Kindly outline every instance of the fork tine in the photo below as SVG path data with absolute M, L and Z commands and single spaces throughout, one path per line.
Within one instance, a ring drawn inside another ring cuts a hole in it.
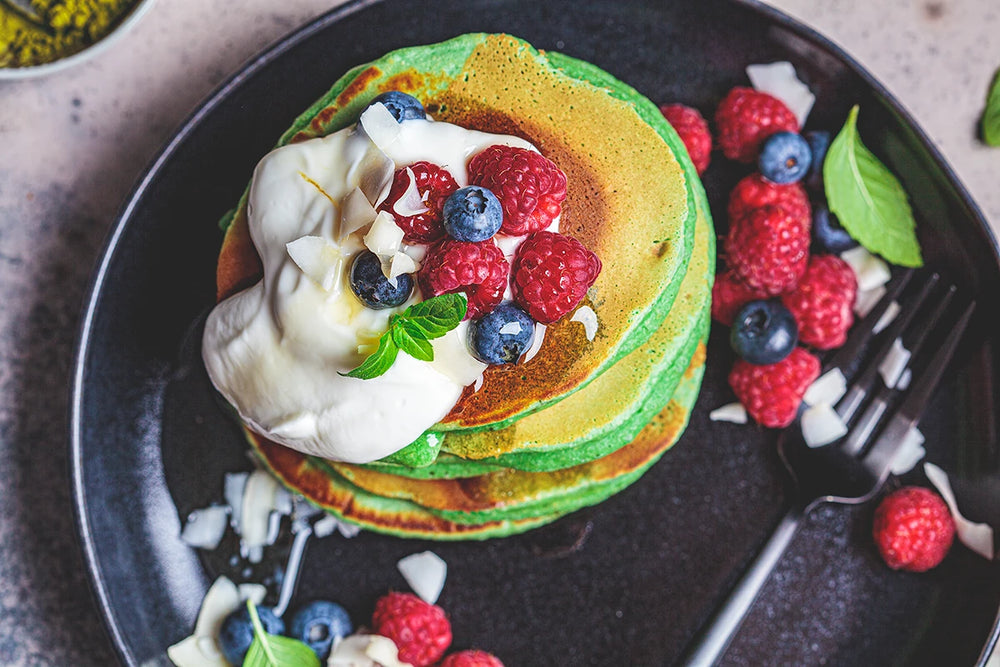
M 968 305 L 959 319 L 927 365 L 911 384 L 901 404 L 863 460 L 863 464 L 878 480 L 873 493 L 881 486 L 888 474 L 893 460 L 904 437 L 918 422 L 936 386 L 948 365 L 968 324 L 976 304 L 973 300 Z
M 939 281 L 941 277 L 935 272 L 926 279 L 919 293 L 909 300 L 890 325 L 887 330 L 881 346 L 873 357 L 873 362 L 869 364 L 852 385 L 846 394 L 837 405 L 837 413 L 845 423 L 850 422 L 871 391 L 877 378 L 878 366 L 884 358 L 888 355 L 893 343 L 907 327 L 922 305 Z
M 898 392 L 895 381 L 891 387 L 885 383 L 858 419 L 841 445 L 843 450 L 853 456 L 860 453 L 885 415 L 893 395 Z M 929 317 L 922 321 L 914 339 L 909 344 L 910 359 L 917 357 L 930 334 L 937 326 L 951 302 L 957 288 L 952 284 L 938 300 Z M 885 357 L 873 360 L 872 364 L 877 368 Z

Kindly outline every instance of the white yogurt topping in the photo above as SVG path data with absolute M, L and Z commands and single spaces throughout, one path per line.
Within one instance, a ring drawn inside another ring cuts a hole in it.
M 359 463 L 377 460 L 406 446 L 452 410 L 464 387 L 480 379 L 485 366 L 470 355 L 465 344 L 467 322 L 433 342 L 435 361 L 426 363 L 401 352 L 387 373 L 367 381 L 338 375 L 360 365 L 387 327 L 389 317 L 419 299 L 419 291 L 400 307 L 378 311 L 364 306 L 349 287 L 350 257 L 362 250 L 372 221 L 357 228 L 358 216 L 370 215 L 372 209 L 357 205 L 358 189 L 376 206 L 387 194 L 386 170 L 425 160 L 447 168 L 460 186 L 467 185 L 466 163 L 476 153 L 494 143 L 535 149 L 521 138 L 479 132 L 442 122 L 413 120 L 400 124 L 398 135 L 377 147 L 361 128 L 348 128 L 328 136 L 282 147 L 265 156 L 255 170 L 247 207 L 250 234 L 263 262 L 263 278 L 256 285 L 219 303 L 207 318 L 202 353 L 212 382 L 250 427 L 275 441 L 302 452 L 336 460 Z M 425 249 L 404 245 L 397 249 L 419 263 Z M 512 253 L 516 242 L 496 237 L 504 251 Z M 393 250 L 387 249 L 386 266 L 392 265 Z M 340 209 L 353 198 L 347 215 Z

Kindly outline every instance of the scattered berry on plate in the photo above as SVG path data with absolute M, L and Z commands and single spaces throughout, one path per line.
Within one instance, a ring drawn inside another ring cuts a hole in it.
M 796 215 L 806 219 L 811 218 L 811 209 L 808 196 L 802 185 L 797 183 L 784 185 L 776 184 L 766 180 L 758 172 L 742 178 L 734 187 L 730 194 L 727 212 L 730 223 L 741 218 L 751 211 L 769 205 L 779 205 L 791 211 Z
M 795 319 L 789 310 L 777 299 L 752 301 L 741 307 L 734 317 L 730 334 L 731 347 L 743 359 L 752 364 L 765 365 L 777 363 L 787 357 L 796 346 L 798 339 L 798 327 Z
M 884 498 L 875 511 L 873 525 L 873 536 L 879 552 L 889 567 L 914 572 L 923 572 L 937 566 L 944 559 L 952 544 L 955 532 L 954 521 L 944 501 L 934 491 L 921 487 L 910 486 L 899 489 Z
M 350 286 L 355 295 L 370 308 L 381 309 L 399 306 L 408 299 L 413 289 L 413 277 L 408 274 L 401 274 L 391 281 L 383 274 L 380 258 L 370 251 L 366 250 L 357 254 L 352 262 L 350 274 Z
M 709 165 L 712 148 L 712 138 L 707 122 L 698 110 L 681 104 L 668 104 L 660 107 L 661 112 L 682 140 L 699 175 L 703 174 Z
M 421 102 L 411 95 L 397 91 L 388 91 L 376 96 L 371 103 L 382 103 L 399 123 L 401 123 L 406 120 L 426 118 L 426 112 Z
M 755 365 L 741 359 L 735 362 L 728 379 L 730 386 L 751 417 L 761 425 L 772 428 L 782 428 L 791 424 L 796 415 L 806 390 L 819 375 L 820 365 L 819 359 L 800 347 L 796 347 L 787 357 L 778 363 L 767 365 Z
M 830 212 L 825 204 L 817 204 L 813 209 L 812 235 L 814 247 L 822 251 L 837 254 L 855 247 L 859 245 L 840 224 L 836 216 Z
M 501 230 L 504 234 L 518 236 L 546 229 L 561 212 L 561 205 L 567 194 L 567 177 L 552 160 L 532 150 L 498 145 L 493 145 L 476 154 L 468 165 L 470 183 L 490 189 L 500 201 L 504 212 Z
M 393 215 L 395 222 L 404 232 L 404 240 L 409 243 L 430 243 L 439 239 L 446 234 L 442 222 L 442 211 L 444 203 L 451 194 L 458 189 L 458 184 L 449 172 L 444 168 L 426 161 L 421 161 L 396 170 L 388 196 L 379 208 Z M 416 190 L 416 196 L 412 195 L 414 186 Z
M 478 320 L 473 320 L 469 329 L 469 346 L 474 355 L 482 362 L 493 365 L 517 362 L 530 346 L 534 337 L 534 322 L 524 310 L 510 302 L 504 302 Z
M 805 272 L 808 263 L 810 239 L 810 220 L 797 215 L 787 208 L 780 206 L 766 206 L 752 211 L 738 219 L 732 220 L 724 244 L 727 266 L 751 289 L 760 291 L 767 295 L 777 295 L 793 288 Z
M 822 169 L 824 160 L 830 144 L 830 132 L 823 130 L 806 131 L 803 135 L 809 146 L 812 159 L 805 183 L 808 188 L 815 192 L 822 192 L 824 187 Z
M 834 255 L 815 255 L 810 260 L 805 273 L 793 291 L 783 294 L 781 300 L 792 314 L 798 323 L 800 342 L 822 350 L 829 350 L 843 345 L 854 319 L 853 308 L 857 292 L 857 280 L 851 267 L 842 259 Z
M 490 190 L 479 186 L 466 186 L 455 191 L 446 200 L 443 206 L 443 222 L 445 230 L 451 237 L 460 241 L 477 242 L 484 241 L 494 236 L 500 229 L 503 218 L 503 212 L 500 202 Z
M 515 300 L 538 322 L 545 324 L 554 322 L 575 308 L 582 300 L 590 286 L 594 283 L 601 269 L 600 259 L 577 239 L 554 232 L 542 231 L 530 235 L 519 247 L 512 268 L 512 284 Z
M 711 304 L 712 318 L 727 326 L 732 325 L 735 314 L 742 306 L 751 301 L 766 298 L 768 295 L 762 291 L 749 288 L 743 281 L 730 270 L 719 274 L 715 278 L 712 291 Z
M 811 162 L 811 156 L 809 144 L 802 136 L 797 133 L 782 131 L 771 135 L 763 142 L 758 160 L 758 165 L 761 175 L 768 180 L 780 184 L 786 184 L 798 182 L 804 178 L 808 172 Z
M 341 605 L 326 600 L 317 600 L 308 603 L 296 610 L 289 623 L 288 636 L 298 640 L 309 646 L 321 660 L 326 660 L 331 651 L 332 645 L 354 632 L 348 613 Z
M 419 285 L 425 299 L 445 293 L 464 292 L 468 300 L 466 319 L 475 319 L 489 312 L 501 302 L 508 282 L 509 266 L 503 253 L 492 240 L 476 243 L 445 239 L 430 248 L 417 275 Z
M 242 665 L 245 656 L 253 641 L 254 631 L 248 608 L 242 604 L 238 609 L 227 616 L 221 626 L 218 639 L 219 646 L 227 662 L 233 665 Z M 269 607 L 257 606 L 256 610 L 264 630 L 269 634 L 282 635 L 285 631 L 285 624 Z
M 391 638 L 399 648 L 398 656 L 400 661 L 409 663 L 415 667 L 424 667 L 435 664 L 444 654 L 453 639 L 450 623 L 441 607 L 427 603 L 415 595 L 407 593 L 391 592 L 377 601 L 372 620 L 372 628 L 376 634 Z
M 717 143 L 726 158 L 746 163 L 756 162 L 761 144 L 768 136 L 780 131 L 799 132 L 798 120 L 783 102 L 768 94 L 746 87 L 737 87 L 732 89 L 720 103 L 715 114 L 716 134 Z
M 479 650 L 465 650 L 448 655 L 440 664 L 439 667 L 504 667 L 503 663 L 495 656 L 485 651 Z

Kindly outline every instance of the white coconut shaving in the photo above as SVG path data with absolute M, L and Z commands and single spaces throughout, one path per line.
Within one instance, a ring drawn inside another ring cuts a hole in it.
M 832 406 L 837 404 L 847 391 L 847 384 L 845 376 L 839 368 L 834 368 L 822 375 L 809 386 L 803 396 L 803 401 L 808 405 L 826 404 Z
M 267 589 L 258 584 L 242 584 L 238 587 L 226 577 L 219 577 L 207 591 L 198 614 L 193 635 L 167 648 L 167 655 L 176 667 L 230 667 L 224 658 L 217 639 L 224 619 L 248 600 L 253 600 L 255 605 L 262 603 Z
M 917 427 L 911 427 L 904 436 L 890 465 L 890 472 L 895 475 L 902 475 L 912 470 L 919 461 L 923 459 L 926 454 L 923 446 L 925 439 Z
M 286 251 L 292 260 L 307 277 L 327 292 L 339 292 L 339 279 L 344 260 L 344 256 L 338 247 L 326 238 L 308 235 L 298 238 L 286 244 Z
M 873 327 L 872 332 L 876 335 L 880 333 L 888 327 L 897 317 L 901 310 L 900 304 L 894 300 L 887 307 L 885 311 Z
M 853 308 L 856 315 L 862 318 L 868 315 L 874 308 L 886 293 L 888 289 L 883 285 L 867 290 L 858 290 Z
M 753 64 L 746 67 L 746 73 L 753 87 L 760 91 L 771 95 L 782 101 L 796 117 L 800 127 L 804 126 L 815 101 L 815 96 L 810 90 L 808 86 L 798 78 L 794 66 L 789 62 L 783 61 L 766 64 Z
M 928 462 L 924 464 L 924 471 L 927 477 L 939 492 L 947 504 L 955 522 L 957 535 L 962 543 L 976 553 L 992 561 L 995 555 L 994 538 L 993 528 L 987 524 L 969 521 L 960 512 L 947 474 L 940 467 Z
M 878 370 L 886 387 L 891 389 L 895 387 L 910 360 L 911 353 L 903 345 L 901 339 L 897 337 L 893 342 L 889 352 L 879 365 Z
M 545 324 L 537 323 L 535 327 L 534 337 L 531 345 L 525 353 L 523 363 L 526 363 L 535 357 L 541 348 L 544 338 L 546 328 Z
M 891 270 L 885 261 L 874 255 L 861 245 L 841 253 L 840 257 L 852 268 L 857 280 L 857 287 L 859 291 L 868 291 L 888 283 L 891 278 Z
M 344 197 L 342 201 L 340 218 L 337 237 L 338 241 L 342 241 L 349 235 L 373 223 L 378 213 L 360 187 L 353 190 Z
M 447 563 L 431 550 L 412 554 L 401 559 L 397 563 L 397 567 L 413 591 L 422 599 L 430 604 L 434 604 L 438 599 L 445 583 L 447 575 Z
M 522 327 L 520 323 L 516 321 L 512 321 L 505 324 L 499 329 L 498 333 L 502 335 L 517 335 L 522 331 Z
M 741 424 L 747 424 L 748 418 L 745 406 L 738 402 L 733 402 L 722 406 L 710 412 L 709 417 L 711 421 Z
M 586 338 L 587 336 L 588 341 L 593 341 L 598 330 L 599 325 L 596 313 L 591 307 L 584 305 L 577 309 L 571 318 L 571 321 L 583 323 Z
M 406 189 L 400 198 L 393 206 L 393 212 L 401 216 L 407 217 L 421 214 L 430 211 L 421 195 L 418 188 L 415 175 L 411 167 L 408 167 L 404 170 L 408 177 L 408 184 Z
M 802 435 L 808 447 L 815 448 L 830 444 L 838 440 L 847 434 L 848 430 L 842 419 L 829 404 L 821 403 L 810 407 L 803 412 L 801 419 Z
M 389 110 L 383 104 L 379 103 L 370 106 L 362 112 L 359 118 L 359 123 L 365 133 L 378 148 L 382 150 L 391 145 L 399 138 L 401 131 L 399 124 Z
M 219 505 L 215 505 L 192 511 L 188 516 L 181 533 L 181 539 L 190 546 L 203 549 L 212 550 L 217 547 L 223 536 L 229 522 L 230 508 Z

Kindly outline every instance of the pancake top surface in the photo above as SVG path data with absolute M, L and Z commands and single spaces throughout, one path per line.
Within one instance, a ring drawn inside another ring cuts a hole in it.
M 281 143 L 306 140 L 351 125 L 371 99 L 384 90 L 401 90 L 417 96 L 436 119 L 474 129 L 518 135 L 532 142 L 567 173 L 568 190 L 559 230 L 580 240 L 601 258 L 604 268 L 585 301 L 596 311 L 600 328 L 594 341 L 587 341 L 582 326 L 566 318 L 548 327 L 540 353 L 528 363 L 488 368 L 481 390 L 468 389 L 439 427 L 444 430 L 495 426 L 527 414 L 576 390 L 649 337 L 667 314 L 690 256 L 694 227 L 694 209 L 690 185 L 676 154 L 685 155 L 678 138 L 647 99 L 594 67 L 561 56 L 559 68 L 524 42 L 507 35 L 465 35 L 443 43 L 400 50 L 349 72 L 282 137 Z M 240 208 L 229 228 L 219 262 L 219 294 L 227 294 L 251 281 L 259 268 L 245 232 L 245 212 Z

